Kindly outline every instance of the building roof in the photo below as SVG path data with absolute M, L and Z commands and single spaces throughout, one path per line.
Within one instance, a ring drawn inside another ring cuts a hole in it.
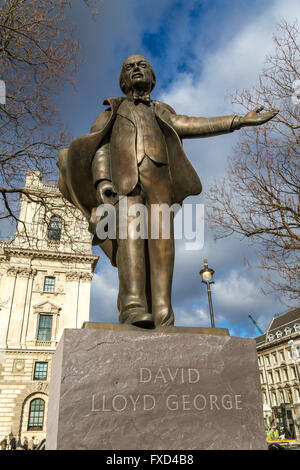
M 293 323 L 300 320 L 300 307 L 297 308 L 279 316 L 274 316 L 269 325 L 268 330 L 267 328 L 267 333 L 270 333 L 291 323 Z
M 292 330 L 296 324 L 300 324 L 300 307 L 299 307 L 285 313 L 281 315 L 275 315 L 272 319 L 267 329 L 266 333 L 255 338 L 257 346 L 262 344 L 266 342 L 269 336 L 270 335 L 274 335 L 274 339 L 276 339 L 276 333 L 280 331 L 281 333 L 285 334 L 285 328 L 289 326 Z
M 261 344 L 265 343 L 266 339 L 266 334 L 262 334 L 264 335 L 261 335 L 255 338 L 256 344 L 257 346 Z

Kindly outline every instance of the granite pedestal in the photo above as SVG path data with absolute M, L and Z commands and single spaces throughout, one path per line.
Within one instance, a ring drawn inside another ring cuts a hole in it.
M 143 330 L 135 327 L 107 324 L 88 324 L 82 329 L 65 329 L 53 359 L 49 398 L 46 449 L 150 450 L 233 449 L 256 449 L 263 450 L 267 449 L 263 421 L 263 408 L 255 343 L 254 339 L 230 337 L 227 330 L 221 329 L 181 328 L 171 327 L 154 330 Z

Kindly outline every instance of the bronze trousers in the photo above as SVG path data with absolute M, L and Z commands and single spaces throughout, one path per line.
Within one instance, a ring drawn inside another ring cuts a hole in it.
M 119 289 L 118 306 L 120 313 L 119 322 L 124 323 L 129 316 L 140 315 L 144 313 L 152 313 L 154 326 L 165 326 L 174 324 L 174 316 L 171 303 L 171 293 L 174 263 L 174 215 L 172 211 L 167 218 L 159 216 L 159 204 L 172 205 L 172 186 L 170 178 L 168 165 L 155 163 L 146 155 L 139 167 L 139 180 L 137 185 L 127 197 L 127 217 L 126 222 L 128 229 L 137 215 L 128 215 L 133 204 L 143 204 L 147 210 L 146 214 L 148 234 L 147 238 L 140 238 L 134 239 L 129 231 L 127 238 L 123 239 L 119 237 L 119 203 L 117 213 L 117 239 L 118 243 L 117 262 L 119 281 Z M 154 217 L 159 222 L 157 239 L 151 237 L 151 228 Z M 168 238 L 161 238 L 167 222 L 170 228 L 170 234 Z

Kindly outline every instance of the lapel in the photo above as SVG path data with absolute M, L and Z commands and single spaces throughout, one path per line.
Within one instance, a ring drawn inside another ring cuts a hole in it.
M 170 111 L 168 109 L 164 104 L 157 101 L 152 102 L 154 103 L 155 116 L 161 121 L 162 121 L 167 125 L 173 129 L 169 116 L 170 115 Z
M 134 106 L 133 102 L 125 98 L 119 106 L 117 111 L 117 115 L 119 115 L 127 119 L 131 122 L 136 126 L 137 126 L 136 120 L 135 119 L 134 114 L 132 111 L 133 106 Z
M 120 105 L 125 99 L 124 97 L 114 97 L 112 98 L 108 98 L 103 101 L 103 105 L 109 105 L 111 108 L 113 113 L 116 112 L 116 111 Z

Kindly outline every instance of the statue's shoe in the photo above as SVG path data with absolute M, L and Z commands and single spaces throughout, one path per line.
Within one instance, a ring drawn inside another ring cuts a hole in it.
M 155 320 L 155 325 L 156 329 L 158 327 L 173 326 L 174 324 L 175 319 L 173 310 L 171 308 L 165 307 L 167 308 L 163 308 L 158 311 L 154 311 L 153 316 Z
M 134 308 L 126 310 L 120 314 L 119 318 L 119 322 L 122 324 L 132 324 L 132 325 L 147 329 L 154 328 L 154 320 L 152 314 L 148 313 L 147 313 L 142 309 L 137 308 Z

